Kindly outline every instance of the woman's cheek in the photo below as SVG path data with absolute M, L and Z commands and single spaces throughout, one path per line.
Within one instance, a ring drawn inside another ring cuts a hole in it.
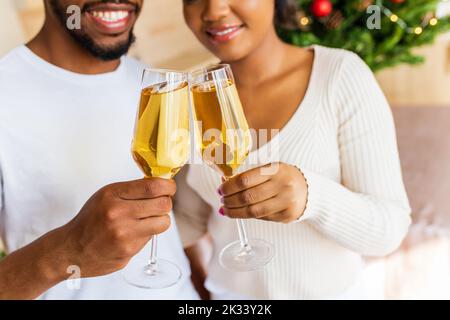
M 275 12 L 275 0 L 234 0 L 240 4 L 237 4 L 233 7 L 235 14 L 239 16 L 249 27 L 259 27 L 263 26 L 267 24 L 267 22 L 272 23 Z

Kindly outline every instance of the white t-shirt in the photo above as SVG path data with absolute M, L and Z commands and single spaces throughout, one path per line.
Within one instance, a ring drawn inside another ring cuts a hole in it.
M 81 75 L 57 67 L 41 59 L 24 45 L 15 49 L 0 60 L 0 175 L 2 183 L 0 187 L 0 235 L 9 253 L 21 248 L 49 231 L 67 223 L 76 215 L 90 196 L 103 186 L 115 182 L 139 179 L 143 176 L 132 160 L 130 150 L 135 114 L 139 99 L 141 71 L 144 65 L 124 56 L 117 71 L 99 75 Z M 160 236 L 158 243 L 158 256 L 174 262 L 182 269 L 183 277 L 177 285 L 163 290 L 149 290 L 136 288 L 126 283 L 119 272 L 96 278 L 82 279 L 79 285 L 74 281 L 60 283 L 41 296 L 45 299 L 194 299 L 199 298 L 191 283 L 189 265 L 184 253 L 173 219 L 172 228 Z M 144 264 L 149 254 L 149 244 L 130 262 Z

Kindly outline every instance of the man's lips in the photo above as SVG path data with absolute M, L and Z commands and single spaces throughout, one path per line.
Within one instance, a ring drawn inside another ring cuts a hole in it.
M 223 26 L 214 27 L 210 27 L 205 30 L 207 35 L 215 42 L 218 43 L 223 43 L 229 41 L 237 36 L 242 31 L 243 27 L 243 25 L 221 25 Z
M 89 7 L 86 11 L 87 16 L 93 21 L 95 26 L 103 33 L 112 34 L 119 34 L 127 31 L 134 20 L 135 14 L 137 10 L 136 6 L 127 4 L 111 4 L 107 3 L 105 4 L 101 4 L 89 6 Z

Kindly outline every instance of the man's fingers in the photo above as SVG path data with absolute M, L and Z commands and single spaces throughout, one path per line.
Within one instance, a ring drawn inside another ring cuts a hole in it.
M 167 196 L 150 199 L 130 201 L 123 201 L 123 208 L 128 212 L 130 217 L 137 219 L 143 219 L 151 217 L 168 215 L 172 209 L 172 202 L 171 198 Z
M 114 191 L 116 195 L 120 198 L 124 200 L 133 200 L 150 199 L 165 196 L 173 196 L 176 191 L 176 185 L 174 181 L 170 180 L 155 178 L 147 178 L 133 181 L 118 183 L 114 185 Z
M 261 174 L 261 172 L 263 167 L 258 167 L 260 168 L 255 168 L 238 175 L 229 179 L 222 184 L 219 189 L 221 195 L 225 196 L 229 196 L 253 187 L 270 180 L 271 176 L 269 175 L 265 175 Z
M 238 208 L 247 206 L 258 203 L 276 196 L 279 191 L 276 187 L 274 181 L 267 181 L 259 185 L 223 198 L 223 203 L 226 208 Z
M 170 227 L 171 223 L 170 215 L 152 217 L 140 220 L 137 224 L 135 224 L 133 232 L 138 237 L 150 237 L 164 232 Z
M 235 218 L 248 219 L 253 218 L 260 219 L 262 218 L 284 210 L 285 204 L 279 197 L 273 197 L 273 198 L 248 206 L 239 208 L 231 209 L 223 207 L 223 211 L 225 215 L 231 218 Z

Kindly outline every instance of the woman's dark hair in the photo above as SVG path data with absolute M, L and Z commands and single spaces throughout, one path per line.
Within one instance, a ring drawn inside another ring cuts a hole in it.
M 288 29 L 293 27 L 298 26 L 297 18 L 296 14 L 298 9 L 298 5 L 296 0 L 275 0 L 275 16 L 274 21 L 276 27 L 284 28 L 288 28 Z

